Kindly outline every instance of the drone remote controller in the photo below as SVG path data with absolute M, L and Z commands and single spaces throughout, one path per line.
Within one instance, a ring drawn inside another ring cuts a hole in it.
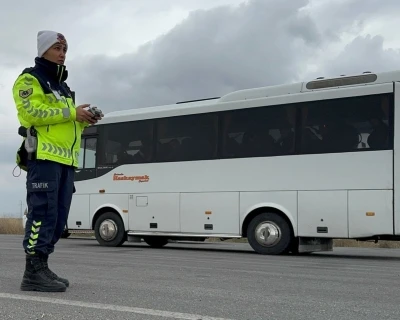
M 87 109 L 86 110 L 90 112 L 91 114 L 92 112 L 93 117 L 101 117 L 103 113 L 102 112 L 101 110 L 94 106 L 92 107 L 87 107 Z

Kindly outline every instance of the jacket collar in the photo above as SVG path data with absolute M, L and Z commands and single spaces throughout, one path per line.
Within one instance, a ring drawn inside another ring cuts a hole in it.
M 36 57 L 35 60 L 35 64 L 36 68 L 37 68 L 45 73 L 45 74 L 58 83 L 64 82 L 67 78 L 68 76 L 68 72 L 65 65 L 60 65 L 56 63 L 50 61 L 43 58 Z

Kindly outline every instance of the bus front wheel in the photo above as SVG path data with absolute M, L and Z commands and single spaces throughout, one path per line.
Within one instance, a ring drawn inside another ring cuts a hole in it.
M 278 214 L 271 212 L 265 212 L 254 217 L 248 225 L 247 236 L 250 245 L 258 254 L 275 255 L 286 253 L 290 247 L 292 239 L 290 226 L 286 220 Z
M 114 247 L 121 246 L 126 240 L 126 234 L 123 222 L 121 218 L 117 213 L 113 212 L 106 212 L 101 215 L 97 220 L 95 224 L 95 236 L 100 245 L 105 246 L 109 246 Z

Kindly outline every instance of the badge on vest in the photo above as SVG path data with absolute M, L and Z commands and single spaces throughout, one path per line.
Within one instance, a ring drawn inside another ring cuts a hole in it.
M 33 92 L 33 88 L 30 88 L 26 90 L 19 90 L 19 96 L 24 99 L 25 99 L 30 96 Z

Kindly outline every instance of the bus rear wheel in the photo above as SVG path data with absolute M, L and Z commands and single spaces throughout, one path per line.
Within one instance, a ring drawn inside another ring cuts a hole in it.
M 165 238 L 161 236 L 152 236 L 148 237 L 145 237 L 143 238 L 144 242 L 148 244 L 150 246 L 156 248 L 160 248 L 168 244 L 168 238 Z
M 272 255 L 286 254 L 290 247 L 292 240 L 291 228 L 285 219 L 278 214 L 271 212 L 265 212 L 254 217 L 248 225 L 247 234 L 248 241 L 251 247 L 259 254 Z
M 126 234 L 123 222 L 121 218 L 117 213 L 113 212 L 106 212 L 101 215 L 97 220 L 95 224 L 95 236 L 100 245 L 104 246 L 117 247 L 122 245 L 126 240 Z

